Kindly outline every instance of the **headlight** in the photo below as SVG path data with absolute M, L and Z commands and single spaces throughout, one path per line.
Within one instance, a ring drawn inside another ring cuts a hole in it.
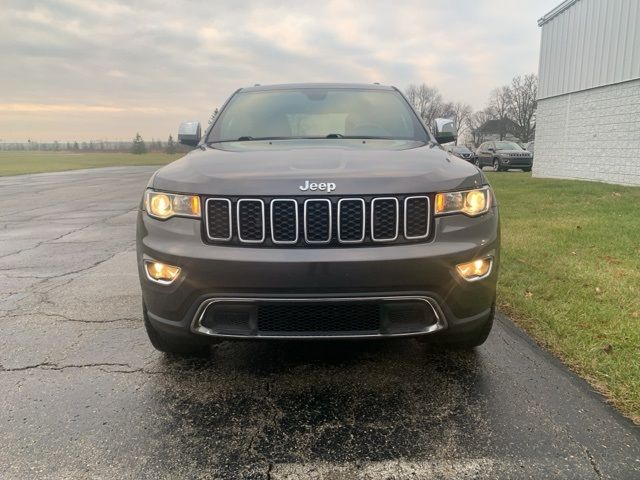
M 492 195 L 489 187 L 482 187 L 484 188 L 465 191 L 441 193 L 437 194 L 435 200 L 435 214 L 440 215 L 454 213 L 462 213 L 472 217 L 486 213 L 490 209 Z
M 168 193 L 164 192 L 158 192 L 148 189 L 145 193 L 145 209 L 150 216 L 164 220 L 174 216 L 197 217 L 201 216 L 200 200 L 198 196 Z

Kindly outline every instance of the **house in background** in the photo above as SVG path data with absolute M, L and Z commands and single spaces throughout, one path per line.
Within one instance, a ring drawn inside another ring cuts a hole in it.
M 591 180 L 623 184 L 640 185 L 640 0 L 566 0 L 538 21 L 542 29 L 541 42 L 534 170 L 534 176 Z

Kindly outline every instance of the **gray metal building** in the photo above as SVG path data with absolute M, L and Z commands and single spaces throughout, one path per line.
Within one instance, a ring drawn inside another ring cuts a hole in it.
M 539 71 L 538 105 L 536 119 L 534 176 L 581 179 L 633 185 L 640 185 L 640 0 L 566 0 L 538 21 L 542 29 Z

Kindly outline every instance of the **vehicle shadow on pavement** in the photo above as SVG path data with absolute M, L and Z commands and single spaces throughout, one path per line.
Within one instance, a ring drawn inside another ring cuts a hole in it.
M 162 392 L 161 402 L 171 410 L 166 428 L 177 434 L 176 448 L 203 467 L 213 462 L 213 452 L 218 466 L 224 465 L 228 473 L 239 472 L 242 466 L 261 459 L 276 463 L 387 461 L 401 458 L 419 461 L 450 457 L 481 456 L 488 441 L 483 418 L 482 356 L 475 352 L 435 352 L 413 340 L 367 342 L 318 342 L 224 343 L 214 347 L 210 357 L 190 360 L 166 357 L 160 361 L 166 374 L 154 377 L 156 391 Z

